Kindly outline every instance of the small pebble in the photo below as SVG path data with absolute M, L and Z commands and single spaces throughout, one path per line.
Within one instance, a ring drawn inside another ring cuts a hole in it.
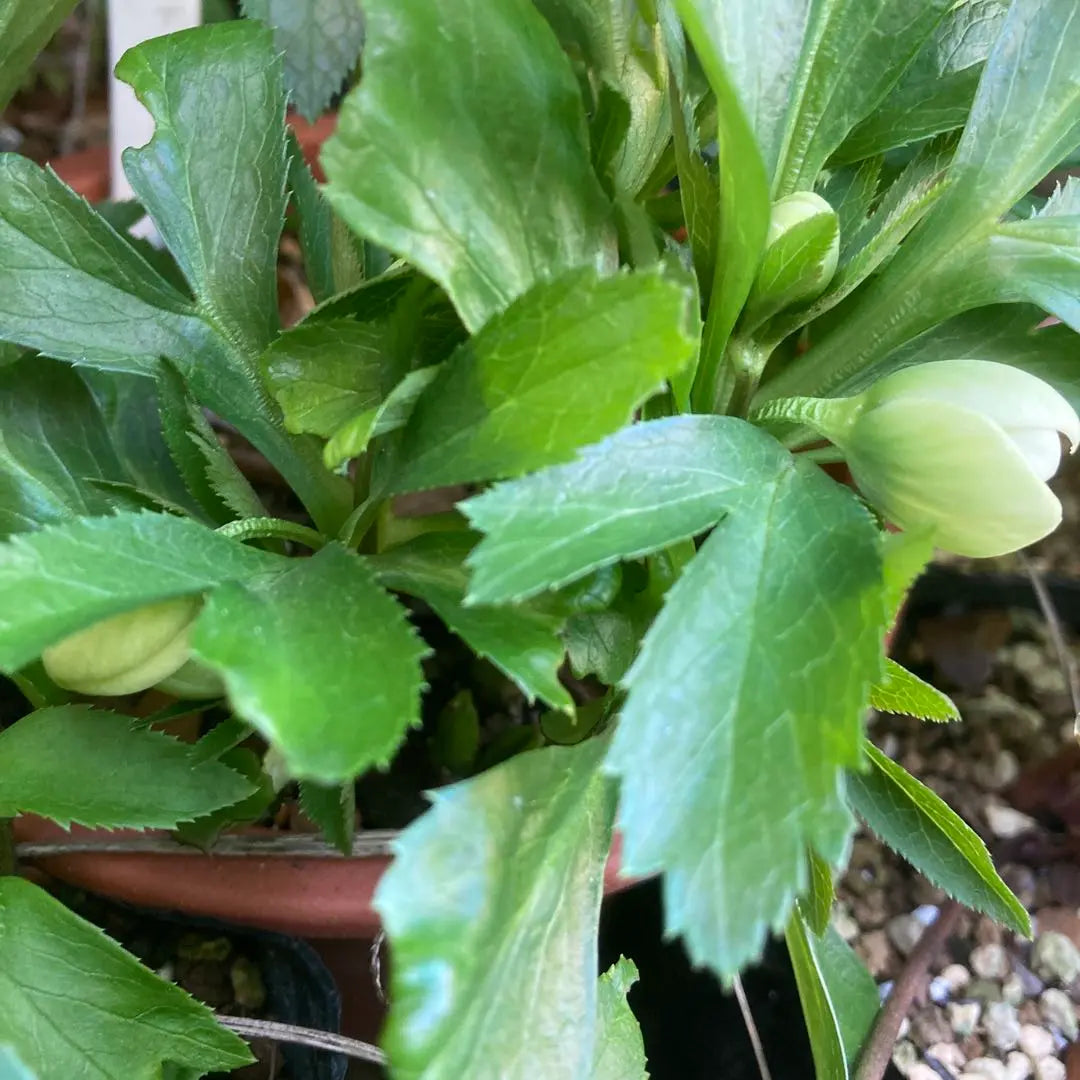
M 971 980 L 971 974 L 967 968 L 960 964 L 953 964 L 946 966 L 937 977 L 944 980 L 954 994 L 968 985 Z
M 912 912 L 912 916 L 925 927 L 928 927 L 936 921 L 940 913 L 938 906 L 933 904 L 922 904 Z
M 1066 1069 L 1064 1063 L 1055 1057 L 1047 1056 L 1036 1061 L 1034 1071 L 1035 1080 L 1066 1080 Z
M 917 1062 L 910 1067 L 906 1074 L 908 1080 L 941 1080 L 940 1074 L 929 1065 L 921 1062 Z
M 1061 933 L 1050 931 L 1039 935 L 1034 944 L 1031 959 L 1031 966 L 1035 974 L 1046 982 L 1061 985 L 1068 985 L 1075 981 L 1080 974 L 1080 952 L 1070 939 Z
M 928 994 L 931 1000 L 937 1004 L 942 1005 L 948 1002 L 952 995 L 952 989 L 946 980 L 939 976 L 933 978 L 929 984 L 928 990 Z
M 989 829 L 994 836 L 1000 839 L 1011 839 L 1033 830 L 1038 826 L 1035 820 L 1011 807 L 994 802 L 987 802 L 984 807 L 984 813 Z
M 1031 1059 L 1025 1054 L 1018 1051 L 1012 1051 L 1007 1056 L 1005 1062 L 1006 1080 L 1027 1080 L 1032 1076 L 1033 1066 Z
M 859 936 L 860 928 L 857 922 L 847 911 L 837 907 L 831 915 L 831 923 L 833 927 L 844 941 L 850 944 Z
M 901 955 L 908 956 L 914 949 L 926 928 L 926 924 L 914 914 L 905 914 L 894 917 L 887 922 L 885 930 L 889 940 Z
M 1029 969 L 1014 959 L 1013 965 L 1014 973 L 1022 983 L 1025 997 L 1038 997 L 1045 988 L 1043 982 Z
M 900 1072 L 907 1076 L 911 1068 L 919 1061 L 919 1052 L 913 1043 L 907 1040 L 898 1040 L 893 1048 L 892 1057 L 893 1063 Z
M 980 979 L 974 979 L 965 989 L 964 993 L 965 997 L 985 1002 L 1002 1001 L 1002 988 L 1001 983 L 992 980 Z
M 1004 980 L 1010 972 L 1011 965 L 1008 953 L 1002 945 L 988 944 L 979 946 L 972 951 L 969 960 L 971 970 L 980 978 Z
M 949 1022 L 953 1032 L 958 1036 L 962 1038 L 973 1033 L 982 1012 L 982 1004 L 976 1000 L 969 1002 L 953 1002 L 946 1006 Z
M 1015 1007 L 1020 1005 L 1025 999 L 1026 995 L 1023 981 L 1017 973 L 1011 973 L 1002 984 L 1002 1000 Z
M 958 1045 L 953 1042 L 940 1042 L 927 1047 L 926 1054 L 927 1059 L 932 1058 L 943 1065 L 955 1074 L 963 1070 L 966 1063 L 966 1058 Z
M 1021 1030 L 1015 1007 L 1003 1001 L 989 1003 L 983 1015 L 983 1027 L 990 1045 L 1001 1052 L 1012 1050 L 1017 1046 Z
M 857 950 L 861 955 L 872 977 L 878 979 L 893 971 L 895 963 L 895 953 L 884 932 L 880 930 L 873 930 L 859 937 Z
M 1006 1080 L 1005 1066 L 1002 1062 L 996 1059 L 985 1057 L 980 1057 L 967 1062 L 962 1077 L 971 1080 L 975 1078 L 982 1080 Z
M 1039 1011 L 1043 1019 L 1060 1029 L 1068 1039 L 1075 1041 L 1078 1035 L 1078 1022 L 1075 1009 L 1071 1000 L 1064 992 L 1058 989 L 1051 988 L 1044 991 L 1039 999 Z
M 1036 877 L 1030 868 L 1021 864 L 1007 864 L 1000 869 L 1002 878 L 1024 907 L 1030 908 L 1034 906 L 1036 899 Z
M 919 1048 L 925 1048 L 937 1043 L 945 1042 L 951 1039 L 952 1030 L 949 1022 L 942 1010 L 933 1005 L 916 1011 L 911 1018 L 911 1039 Z
M 1037 1059 L 1052 1055 L 1054 1050 L 1054 1042 L 1051 1033 L 1044 1028 L 1030 1024 L 1023 1024 L 1020 1029 L 1018 1043 L 1019 1049 L 1033 1059 Z

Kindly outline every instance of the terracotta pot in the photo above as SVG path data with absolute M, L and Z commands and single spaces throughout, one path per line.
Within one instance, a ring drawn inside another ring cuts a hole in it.
M 90 202 L 105 200 L 110 196 L 108 146 L 102 145 L 52 160 L 49 164 L 61 179 Z M 290 113 L 286 119 L 297 138 L 306 159 L 320 181 L 325 179 L 317 162 L 319 151 L 323 143 L 333 132 L 336 126 L 336 114 L 330 113 L 321 117 L 313 124 L 294 114 Z
M 139 906 L 216 918 L 224 921 L 311 938 L 373 940 L 381 926 L 371 903 L 376 886 L 391 859 L 384 855 L 341 858 L 218 855 L 195 853 L 101 852 L 94 851 L 34 858 L 33 866 L 66 883 Z M 76 840 L 107 841 L 148 835 L 132 831 L 89 830 L 74 825 L 69 831 L 45 819 L 27 815 L 14 819 L 15 843 L 61 843 Z M 621 846 L 617 836 L 605 870 L 605 896 L 631 885 L 632 879 L 618 878 Z M 268 830 L 247 830 L 253 835 L 281 836 Z

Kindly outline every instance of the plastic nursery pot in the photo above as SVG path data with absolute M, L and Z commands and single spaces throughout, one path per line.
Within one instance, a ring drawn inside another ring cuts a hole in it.
M 80 195 L 92 203 L 108 199 L 110 191 L 109 158 L 108 146 L 101 145 L 54 159 L 48 163 L 61 179 Z M 328 113 L 312 124 L 297 115 L 290 113 L 286 119 L 297 138 L 305 158 L 320 181 L 324 178 L 317 164 L 318 155 L 322 145 L 335 130 L 337 117 L 335 113 Z
M 372 940 L 380 930 L 380 919 L 371 904 L 375 889 L 391 858 L 385 854 L 357 855 L 349 858 L 288 854 L 208 854 L 178 847 L 176 851 L 76 851 L 41 856 L 31 853 L 26 861 L 61 881 L 118 900 L 148 908 L 175 911 L 308 938 Z M 16 845 L 91 843 L 96 845 L 168 837 L 165 833 L 93 830 L 73 826 L 70 831 L 44 819 L 26 815 L 14 819 Z M 621 846 L 617 836 L 604 871 L 604 895 L 627 888 L 634 880 L 619 877 Z M 280 839 L 282 834 L 266 829 L 247 829 L 241 834 L 246 838 Z M 386 834 L 375 834 L 374 845 L 384 849 Z

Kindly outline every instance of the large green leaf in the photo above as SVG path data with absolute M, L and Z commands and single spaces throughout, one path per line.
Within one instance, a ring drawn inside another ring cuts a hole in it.
M 457 350 L 419 398 L 401 438 L 397 471 L 391 482 L 395 492 L 509 476 L 569 458 L 575 448 L 617 430 L 631 418 L 633 410 L 689 362 L 693 353 L 696 318 L 692 310 L 692 294 L 683 284 L 659 271 L 628 273 L 602 279 L 590 271 L 579 271 L 534 288 Z
M 0 10 L 0 110 L 4 109 L 18 88 L 35 59 L 75 6 L 76 0 L 6 0 Z
M 609 562 L 649 553 L 696 535 L 714 525 L 746 490 L 782 472 L 790 459 L 769 435 L 734 417 L 685 416 L 638 423 L 581 452 L 579 460 L 498 485 L 461 505 L 472 524 L 486 534 L 471 556 L 470 600 L 477 603 L 496 603 L 519 599 L 563 584 Z
M 867 741 L 866 752 L 871 767 L 869 771 L 848 773 L 848 801 L 871 830 L 932 882 L 969 907 L 986 913 L 1025 936 L 1030 935 L 1030 920 L 1024 908 L 1000 878 L 982 841 L 941 798 Z
M 364 36 L 364 20 L 357 0 L 244 0 L 243 7 L 246 16 L 264 21 L 273 28 L 275 46 L 284 56 L 284 74 L 290 97 L 299 112 L 312 122 L 328 105 L 356 64 Z
M 104 618 L 172 597 L 198 594 L 226 581 L 246 579 L 288 566 L 281 558 L 229 539 L 189 520 L 166 514 L 124 513 L 109 517 L 85 519 L 16 537 L 0 545 L 0 668 L 9 674 L 40 655 L 43 649 L 70 634 Z
M 607 265 L 612 243 L 608 204 L 591 169 L 582 104 L 572 69 L 549 26 L 528 0 L 462 0 L 438 9 L 438 33 L 433 33 L 428 0 L 366 0 L 367 31 L 363 80 L 342 105 L 337 132 L 323 149 L 322 162 L 329 178 L 328 197 L 353 229 L 410 261 L 446 289 L 470 331 L 475 330 L 539 281 L 576 267 Z
M 408 624 L 404 610 L 377 585 L 362 559 L 333 544 L 309 559 L 297 560 L 288 571 L 264 579 L 226 585 L 213 592 L 196 626 L 191 647 L 199 659 L 222 674 L 234 709 L 283 753 L 292 776 L 331 784 L 349 780 L 369 766 L 387 764 L 410 725 L 417 723 L 422 676 L 420 660 L 427 648 Z
M 41 1080 L 38 1076 L 27 1068 L 10 1045 L 0 1045 L 0 1080 Z
M 253 788 L 242 776 L 215 761 L 194 761 L 191 746 L 154 730 L 136 730 L 129 718 L 79 705 L 49 708 L 31 714 L 0 733 L 0 817 L 11 817 L 20 812 L 35 813 L 67 826 L 73 821 L 91 827 L 120 828 L 170 828 L 248 797 Z
M 817 1076 L 831 1080 L 846 1080 L 851 1075 L 862 1047 L 871 1029 L 879 1008 L 879 996 L 876 984 L 864 965 L 830 925 L 820 936 L 812 930 L 798 905 L 787 925 L 786 937 L 809 1035 Z
M 746 483 L 722 498 L 730 512 L 672 586 L 625 682 L 628 693 L 607 764 L 622 780 L 620 811 L 625 873 L 638 876 L 663 871 L 667 930 L 682 933 L 691 959 L 730 978 L 760 951 L 768 929 L 782 926 L 807 883 L 806 846 L 835 866 L 844 858 L 853 824 L 842 799 L 842 768 L 861 762 L 862 718 L 871 685 L 879 676 L 885 619 L 878 531 L 854 495 L 805 462 L 788 457 L 779 464 L 730 459 Z
M 285 212 L 286 155 L 282 67 L 266 27 L 234 20 L 152 39 L 128 51 L 116 66 L 116 77 L 130 84 L 155 119 L 155 136 L 146 146 L 124 150 L 124 170 L 132 187 L 183 271 L 205 313 L 230 342 L 240 345 L 246 354 L 258 353 L 277 330 L 276 252 Z
M 594 1054 L 597 989 L 596 933 L 613 808 L 613 791 L 597 768 L 606 743 L 592 740 L 573 747 L 553 747 L 522 754 L 471 780 L 433 792 L 434 807 L 400 835 L 393 864 L 380 883 L 375 900 L 393 949 L 390 1018 L 382 1040 L 395 1076 L 428 1080 L 535 1080 L 539 1077 L 588 1077 Z
M 321 303 L 338 292 L 335 276 L 333 243 L 334 215 L 311 171 L 295 136 L 290 132 L 288 139 L 289 167 L 288 180 L 293 206 L 298 220 L 297 231 L 303 257 L 305 277 L 315 302 Z
M 639 976 L 634 962 L 621 956 L 616 964 L 599 978 L 596 1039 L 592 1070 L 588 1075 L 588 1080 L 648 1080 L 644 1047 L 640 1028 L 625 997 Z
M 981 269 L 990 254 L 989 240 L 1010 208 L 1080 141 L 1080 71 L 1072 59 L 1080 49 L 1080 12 L 1070 0 L 1028 0 L 1012 4 L 985 68 L 968 123 L 949 172 L 950 187 L 880 275 L 852 303 L 841 320 L 802 357 L 766 385 L 760 399 L 830 390 L 938 323 L 971 308 L 994 302 L 998 298 Z
M 887 659 L 884 678 L 871 689 L 870 703 L 877 711 L 907 715 L 939 722 L 956 721 L 962 719 L 955 705 L 945 694 L 920 679 L 891 659 Z
M 41 1080 L 160 1080 L 163 1062 L 172 1062 L 192 1076 L 242 1067 L 254 1060 L 243 1041 L 216 1023 L 211 1012 L 175 985 L 162 980 L 94 926 L 79 918 L 41 889 L 17 877 L 0 877 L 0 1044 L 8 1043 Z
M 812 8 L 798 70 L 793 80 L 792 99 L 773 187 L 774 197 L 812 188 L 828 157 L 837 149 L 853 128 L 881 102 L 953 4 L 954 0 L 820 0 Z
M 832 159 L 835 164 L 864 159 L 891 149 L 963 127 L 967 119 L 983 67 L 1009 6 L 1008 0 L 963 0 L 955 4 L 880 106 L 851 132 Z

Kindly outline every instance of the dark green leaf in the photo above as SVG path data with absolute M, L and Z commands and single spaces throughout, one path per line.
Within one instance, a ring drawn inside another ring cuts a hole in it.
M 367 37 L 363 80 L 342 105 L 337 132 L 323 149 L 322 162 L 329 178 L 327 196 L 354 231 L 407 259 L 446 289 L 470 331 L 474 331 L 536 284 L 578 266 L 605 266 L 613 255 L 609 207 L 590 165 L 584 116 L 576 78 L 551 29 L 528 0 L 462 0 L 439 9 L 438 33 L 433 33 L 429 0 L 366 0 Z
M 285 210 L 286 155 L 282 69 L 267 28 L 235 20 L 151 39 L 128 51 L 116 66 L 116 77 L 130 84 L 155 119 L 155 136 L 146 146 L 124 150 L 124 168 L 132 187 L 184 272 L 205 314 L 225 336 L 249 355 L 259 353 L 277 330 L 276 254 Z
M 0 817 L 11 817 L 20 811 L 47 817 L 66 827 L 73 821 L 91 827 L 124 828 L 169 828 L 250 796 L 253 789 L 243 776 L 213 761 L 194 763 L 191 746 L 154 730 L 133 730 L 131 719 L 77 704 L 36 711 L 0 733 Z
M 1024 908 L 1000 878 L 982 841 L 942 799 L 872 745 L 866 742 L 866 753 L 871 767 L 869 771 L 848 773 L 848 798 L 851 805 L 872 831 L 934 884 L 969 907 L 985 913 L 1025 936 L 1030 936 L 1030 920 Z
M 356 64 L 364 37 L 364 22 L 358 0 L 243 0 L 244 15 L 261 20 L 273 28 L 275 48 L 284 54 L 285 82 L 291 99 L 300 113 L 312 122 L 326 108 Z
M 870 703 L 877 711 L 912 716 L 922 719 L 939 722 L 960 721 L 961 715 L 948 696 L 917 677 L 889 658 L 886 662 L 885 677 L 871 689 Z
M 614 739 L 608 765 L 622 780 L 620 812 L 626 874 L 642 875 L 663 871 L 667 930 L 682 933 L 691 959 L 730 978 L 761 950 L 768 928 L 784 925 L 794 900 L 807 887 L 806 847 L 810 847 L 834 867 L 845 856 L 853 825 L 841 795 L 842 768 L 860 763 L 862 719 L 871 684 L 879 677 L 884 617 L 878 531 L 856 498 L 808 463 L 795 461 L 777 450 L 770 461 L 728 459 L 744 483 L 722 498 L 730 512 L 672 586 L 625 682 L 629 692 Z
M 581 452 L 578 461 L 500 484 L 461 505 L 472 524 L 486 534 L 471 556 L 470 600 L 479 604 L 519 599 L 570 581 L 603 564 L 652 552 L 705 531 L 723 516 L 732 499 L 785 469 L 788 458 L 771 437 L 737 418 L 689 416 L 638 423 Z
M 298 560 L 287 571 L 263 579 L 223 586 L 212 594 L 195 628 L 192 647 L 199 659 L 222 674 L 234 709 L 282 752 L 293 776 L 330 784 L 343 783 L 370 766 L 386 764 L 409 727 L 418 720 L 424 646 L 407 622 L 404 610 L 378 587 L 362 560 L 336 545 L 329 545 L 310 559 Z
M 0 669 L 11 672 L 39 656 L 43 648 L 103 618 L 172 597 L 198 594 L 226 581 L 246 579 L 287 566 L 284 560 L 225 537 L 187 519 L 162 514 L 124 513 L 109 517 L 86 519 L 13 538 L 0 546 Z
M 335 281 L 332 229 L 334 213 L 319 188 L 294 135 L 290 132 L 288 138 L 289 165 L 288 180 L 294 207 L 299 221 L 298 232 L 303 258 L 306 281 L 316 302 L 321 303 L 339 291 Z
M 967 119 L 983 67 L 1009 6 L 1008 0 L 963 0 L 952 8 L 881 105 L 851 132 L 833 158 L 836 163 L 865 159 L 885 151 L 963 127 Z
M 236 519 L 265 516 L 266 511 L 262 501 L 233 458 L 221 444 L 201 408 L 193 402 L 187 401 L 189 427 L 186 434 L 203 462 L 206 483 L 216 497 Z
M 590 1080 L 648 1080 L 644 1047 L 640 1028 L 626 1000 L 626 995 L 638 978 L 638 972 L 634 962 L 621 956 L 617 963 L 600 977 L 598 992 L 596 1041 L 592 1069 L 588 1076 Z
M 287 429 L 295 433 L 313 433 L 328 439 L 344 423 L 356 415 L 378 405 L 386 369 L 392 362 L 388 354 L 386 323 L 337 319 L 303 323 L 280 335 L 264 353 L 261 364 L 269 386 L 283 409 Z
M 355 786 L 352 781 L 337 785 L 324 785 L 304 780 L 300 785 L 300 806 L 303 812 L 321 828 L 324 838 L 344 855 L 351 854 L 356 825 L 355 796 Z
M 219 1026 L 209 1010 L 175 985 L 162 980 L 94 926 L 79 918 L 41 889 L 17 877 L 0 877 L 0 1043 L 7 1043 L 42 1080 L 65 1080 L 92 1076 L 97 1080 L 158 1080 L 164 1062 L 176 1063 L 192 1077 L 238 1068 L 255 1060 L 245 1044 L 235 1035 Z
M 226 827 L 256 821 L 264 815 L 275 800 L 276 794 L 272 781 L 264 770 L 261 757 L 250 749 L 234 748 L 226 751 L 216 759 L 218 763 L 240 777 L 246 778 L 252 791 L 247 797 L 224 806 L 193 821 L 181 823 L 175 831 L 176 838 L 182 842 L 194 845 L 208 851 Z
M 397 492 L 517 474 L 568 458 L 576 447 L 615 431 L 630 419 L 634 409 L 688 363 L 693 353 L 695 317 L 691 310 L 692 293 L 659 270 L 599 278 L 586 270 L 534 288 L 456 351 L 416 404 L 402 437 L 398 469 L 391 486 Z
M 820 935 L 824 933 L 829 924 L 835 892 L 832 871 L 828 863 L 815 852 L 811 851 L 807 854 L 809 866 L 809 887 L 805 901 L 800 901 L 800 910 L 814 934 Z
M 434 791 L 432 809 L 401 834 L 393 864 L 380 883 L 375 900 L 393 949 L 390 1019 L 381 1039 L 395 1076 L 424 1076 L 426 1080 L 536 1080 L 540 1077 L 587 1076 L 594 1057 L 597 992 L 595 940 L 614 800 L 612 788 L 598 769 L 605 741 L 594 739 L 575 747 L 551 747 L 518 756 L 471 780 Z
M 797 907 L 788 923 L 786 937 L 809 1035 L 817 1076 L 831 1080 L 844 1080 L 851 1075 L 861 1049 L 871 1029 L 879 1008 L 879 998 L 877 986 L 860 960 L 830 926 L 820 936 L 811 929 L 801 909 Z
M 37 56 L 56 32 L 75 6 L 76 0 L 7 0 L 0 10 L 0 110 L 4 109 L 20 85 Z
M 653 612 L 639 613 L 633 605 L 620 602 L 607 611 L 576 614 L 567 621 L 563 635 L 569 661 L 574 674 L 581 679 L 591 674 L 608 686 L 618 685 L 632 664 Z

